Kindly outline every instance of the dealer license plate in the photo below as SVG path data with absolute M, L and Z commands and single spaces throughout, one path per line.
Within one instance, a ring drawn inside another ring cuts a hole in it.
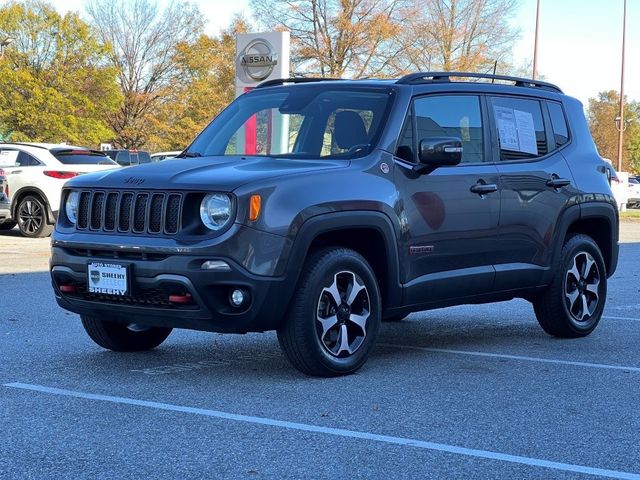
M 88 264 L 88 292 L 95 293 L 115 295 L 126 295 L 128 290 L 128 273 L 125 265 L 102 262 L 92 262 Z

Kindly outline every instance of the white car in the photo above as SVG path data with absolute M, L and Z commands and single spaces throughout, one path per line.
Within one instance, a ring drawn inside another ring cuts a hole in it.
M 79 147 L 60 144 L 25 143 L 0 143 L 0 167 L 4 170 L 7 180 L 7 195 L 11 200 L 10 206 L 11 218 L 0 224 L 0 230 L 10 230 L 17 224 L 22 234 L 27 237 L 45 237 L 51 234 L 60 204 L 62 187 L 67 180 L 79 174 L 117 168 L 117 164 L 101 152 Z
M 158 152 L 151 155 L 151 161 L 153 162 L 157 162 L 176 157 L 178 155 L 182 152 L 180 151 L 168 151 L 164 152 Z
M 628 180 L 628 201 L 627 203 L 629 208 L 636 208 L 640 207 L 640 180 L 636 177 L 630 176 Z

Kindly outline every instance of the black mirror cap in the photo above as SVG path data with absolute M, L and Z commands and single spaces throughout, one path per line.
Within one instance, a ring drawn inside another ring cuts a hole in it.
M 433 137 L 422 139 L 419 143 L 419 159 L 420 163 L 433 166 L 453 166 L 459 164 L 462 159 L 462 154 L 463 148 L 461 139 L 457 137 Z

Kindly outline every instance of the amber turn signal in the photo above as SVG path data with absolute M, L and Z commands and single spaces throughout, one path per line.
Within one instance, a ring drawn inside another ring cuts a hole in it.
M 261 207 L 261 195 L 252 195 L 250 198 L 249 221 L 256 221 L 260 215 Z

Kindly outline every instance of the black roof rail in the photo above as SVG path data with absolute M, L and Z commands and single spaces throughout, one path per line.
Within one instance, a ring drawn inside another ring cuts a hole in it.
M 412 84 L 446 82 L 451 82 L 451 77 L 488 79 L 514 82 L 514 86 L 523 87 L 537 87 L 555 91 L 559 93 L 563 93 L 561 89 L 557 86 L 547 82 L 536 80 L 510 76 L 491 74 L 464 72 L 419 72 L 406 75 L 396 81 L 397 84 Z
M 325 81 L 336 81 L 343 80 L 339 78 L 307 77 L 290 77 L 292 78 L 287 78 L 268 80 L 259 84 L 254 88 L 261 88 L 273 86 L 280 85 L 287 83 L 307 83 Z

